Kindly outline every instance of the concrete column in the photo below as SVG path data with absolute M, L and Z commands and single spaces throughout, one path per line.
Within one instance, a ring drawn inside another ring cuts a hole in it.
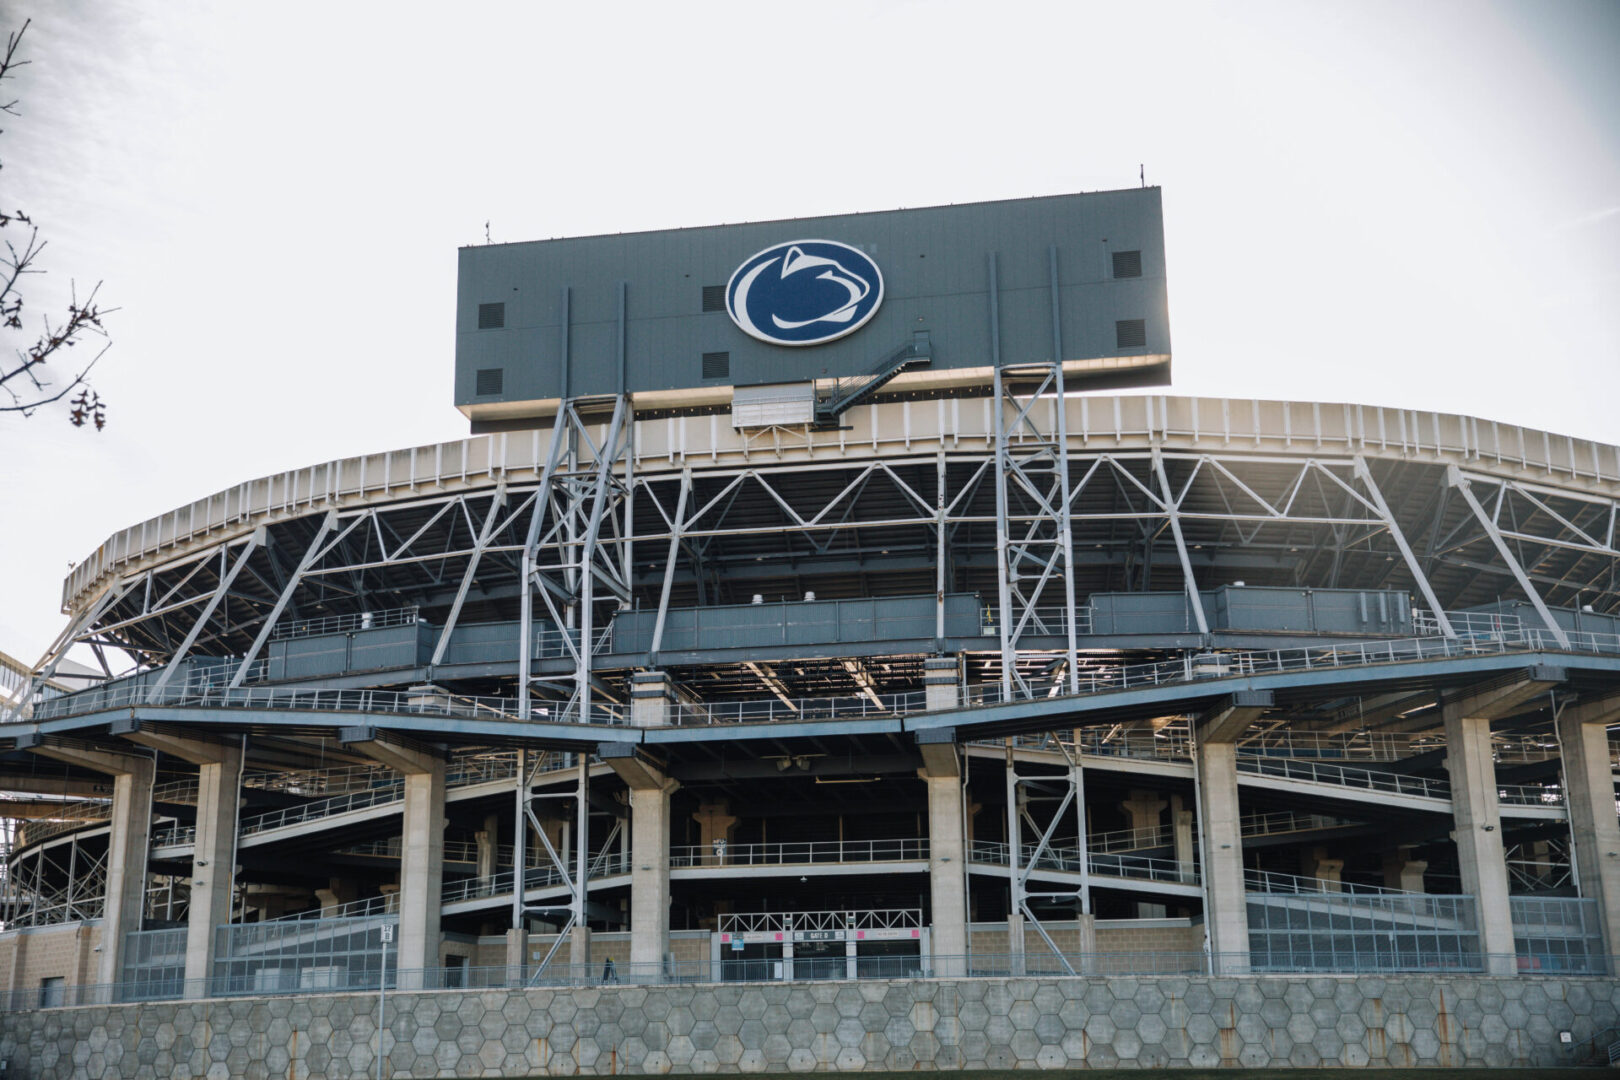
M 1009 974 L 1016 976 L 1025 975 L 1025 921 L 1021 912 L 1012 912 L 1007 921 Z
M 629 788 L 631 811 L 631 944 L 629 960 L 632 973 L 644 975 L 659 971 L 668 949 L 669 929 L 670 796 L 680 786 L 663 772 L 663 763 L 642 752 L 636 743 L 603 743 L 597 753 Z M 588 935 L 582 944 L 576 927 L 574 943 L 574 964 L 589 963 Z
M 233 861 L 243 755 L 238 747 L 219 747 L 218 760 L 200 763 L 195 843 L 185 965 L 186 997 L 207 997 L 207 981 L 212 977 L 218 927 L 230 924 L 233 904 Z
M 1306 852 L 1302 861 L 1303 876 L 1317 879 L 1323 882 L 1322 889 L 1326 892 L 1342 892 L 1341 878 L 1344 859 L 1327 857 L 1325 848 L 1313 847 Z
M 383 735 L 371 728 L 350 728 L 343 731 L 342 741 L 404 776 L 400 880 L 398 901 L 399 923 L 393 960 L 399 966 L 401 989 L 412 988 L 418 971 L 439 966 L 441 896 L 443 872 L 443 837 L 445 822 L 445 761 L 436 751 L 401 737 Z
M 476 849 L 476 859 L 475 876 L 479 878 L 489 878 L 497 872 L 499 815 L 488 815 L 485 820 L 483 829 L 475 833 Z
M 633 673 L 631 690 L 632 702 L 631 719 L 634 727 L 657 727 L 669 725 L 673 722 L 671 714 L 674 700 L 669 677 L 664 671 L 647 671 Z
M 1168 804 L 1155 792 L 1138 789 L 1131 789 L 1127 800 L 1119 804 L 1121 809 L 1126 814 L 1131 830 L 1141 832 L 1156 831 L 1161 825 L 1160 815 Z
M 1198 741 L 1196 755 L 1200 827 L 1202 837 L 1204 886 L 1206 899 L 1205 924 L 1215 972 L 1223 974 L 1247 974 L 1249 962 L 1249 937 L 1240 829 L 1235 743 Z
M 156 765 L 149 759 L 136 759 L 139 763 L 131 771 L 115 777 L 108 859 L 106 904 L 104 910 L 101 961 L 97 977 L 99 982 L 111 983 L 121 981 L 124 940 L 126 933 L 141 929 L 147 869 L 151 797 Z
M 570 933 L 569 946 L 569 963 L 578 970 L 583 970 L 591 964 L 591 932 L 588 926 L 575 925 Z
M 630 789 L 631 825 L 631 919 L 630 972 L 640 977 L 661 970 L 664 957 L 669 950 L 670 870 L 670 798 L 677 785 L 674 781 L 666 781 L 654 787 Z
M 1424 860 L 1412 859 L 1412 848 L 1402 847 L 1385 855 L 1383 861 L 1384 887 L 1410 892 L 1424 893 L 1424 876 L 1428 863 Z
M 953 728 L 919 730 L 915 738 L 924 763 L 918 774 L 925 784 L 927 795 L 930 890 L 932 969 L 936 976 L 961 976 L 967 974 L 964 958 L 969 951 L 966 897 L 968 850 L 965 835 L 962 766 Z M 955 664 L 951 665 L 953 694 Z
M 928 799 L 929 857 L 932 944 L 935 976 L 961 977 L 967 973 L 963 959 L 968 953 L 968 923 L 966 907 L 967 853 L 964 835 L 961 781 L 956 776 L 924 776 Z
M 155 759 L 144 755 L 105 751 L 88 744 L 33 736 L 18 738 L 17 747 L 114 777 L 105 901 L 101 929 L 101 952 L 95 978 L 98 983 L 111 984 L 122 980 L 125 935 L 141 928 L 147 879 L 152 790 L 155 774 Z
M 1565 707 L 1556 725 L 1562 748 L 1564 781 L 1581 896 L 1596 900 L 1608 954 L 1620 956 L 1620 823 L 1615 814 L 1614 791 L 1606 725 L 1620 719 L 1620 696 Z
M 1486 970 L 1491 974 L 1512 975 L 1516 969 L 1514 936 L 1509 901 L 1509 883 L 1501 830 L 1497 785 L 1490 741 L 1490 719 L 1467 715 L 1464 704 L 1445 703 L 1442 709 L 1447 748 L 1446 765 L 1450 780 L 1454 825 L 1452 836 L 1456 843 L 1463 891 L 1475 898 L 1481 949 L 1486 957 Z
M 439 966 L 440 918 L 443 867 L 443 837 L 445 821 L 445 762 L 435 758 L 426 763 L 428 768 L 405 775 L 402 837 L 401 890 L 397 959 L 401 973 Z
M 956 656 L 944 657 L 932 657 L 925 660 L 925 707 L 928 712 L 952 711 L 960 707 L 959 671 L 959 661 Z
M 715 866 L 724 862 L 723 847 L 716 847 L 716 840 L 728 844 L 739 818 L 729 813 L 729 804 L 722 800 L 701 803 L 698 810 L 692 817 L 699 826 L 699 844 L 705 851 L 704 861 Z
M 337 917 L 337 908 L 358 898 L 353 884 L 341 878 L 329 878 L 328 888 L 315 890 L 314 894 L 320 905 L 323 918 Z
M 1195 861 L 1194 846 L 1194 812 L 1185 806 L 1182 795 L 1171 795 L 1174 859 L 1189 874 Z
M 529 947 L 528 934 L 526 928 L 511 928 L 506 933 L 506 944 L 505 953 L 508 981 L 513 984 L 520 984 L 525 977 L 529 960 Z

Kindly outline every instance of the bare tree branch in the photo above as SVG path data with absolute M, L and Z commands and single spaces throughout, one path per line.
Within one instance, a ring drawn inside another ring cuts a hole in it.
M 74 286 L 64 318 L 42 314 L 39 320 L 40 331 L 31 338 L 25 325 L 22 283 L 25 276 L 44 272 L 35 265 L 46 244 L 33 220 L 21 210 L 0 211 L 0 229 L 21 228 L 24 234 L 17 238 L 6 236 L 0 260 L 0 334 L 8 338 L 3 349 L 10 356 L 0 356 L 0 413 L 17 413 L 27 417 L 39 408 L 59 402 L 78 389 L 67 418 L 77 427 L 91 422 L 98 431 L 105 426 L 105 405 L 88 383 L 89 375 L 110 346 L 102 319 L 114 310 L 99 305 L 99 282 L 81 304 Z M 63 381 L 49 366 L 89 337 L 100 337 L 104 342 L 89 360 Z M 0 56 L 0 83 L 16 77 L 16 69 L 30 63 L 17 57 L 17 50 L 31 22 L 26 20 L 21 29 L 8 34 L 5 50 Z M 0 97 L 0 113 L 18 116 L 17 100 Z

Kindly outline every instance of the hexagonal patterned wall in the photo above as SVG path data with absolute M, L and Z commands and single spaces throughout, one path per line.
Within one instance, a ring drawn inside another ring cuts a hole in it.
M 1569 1031 L 1577 1043 L 1616 1023 L 1620 980 L 1550 978 L 1280 977 L 967 980 L 418 993 L 389 996 L 383 1041 L 385 1077 L 467 1076 L 1105 1067 L 1546 1066 L 1569 1061 L 1558 1032 Z M 147 1077 L 348 1080 L 375 1076 L 376 996 L 351 994 L 56 1009 L 0 1016 L 0 1056 L 9 1062 L 8 1079 L 130 1080 Z

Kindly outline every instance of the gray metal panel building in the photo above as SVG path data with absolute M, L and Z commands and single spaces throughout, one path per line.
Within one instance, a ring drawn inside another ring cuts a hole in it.
M 455 402 L 474 421 L 549 416 L 560 397 L 632 392 L 638 409 L 729 404 L 732 387 L 861 376 L 926 330 L 931 361 L 898 377 L 888 391 L 901 394 L 988 383 L 993 357 L 1008 365 L 1063 358 L 1090 385 L 1146 385 L 1168 383 L 1170 351 L 1160 190 L 1146 188 L 917 209 L 462 248 L 459 261 Z M 789 347 L 758 341 L 742 331 L 717 301 L 734 269 L 763 247 L 798 239 L 827 239 L 857 247 L 881 267 L 885 298 L 871 321 L 846 337 L 814 347 Z

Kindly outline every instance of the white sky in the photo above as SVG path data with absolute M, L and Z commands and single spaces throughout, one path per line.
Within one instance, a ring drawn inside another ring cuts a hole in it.
M 0 649 L 32 660 L 61 627 L 60 584 L 69 567 L 115 530 L 250 477 L 347 455 L 464 436 L 468 426 L 451 405 L 456 248 L 491 235 L 497 242 L 1135 186 L 1139 162 L 1165 195 L 1176 393 L 1354 402 L 1456 411 L 1620 443 L 1620 3 L 1586 2 L 989 3 L 497 4 L 12 0 L 0 7 L 0 33 L 32 16 L 20 78 L 6 85 L 24 115 L 0 123 L 0 205 L 28 210 L 51 243 L 29 305 L 101 279 L 115 344 L 95 380 L 111 411 L 106 433 L 73 430 L 60 415 L 0 416 Z

